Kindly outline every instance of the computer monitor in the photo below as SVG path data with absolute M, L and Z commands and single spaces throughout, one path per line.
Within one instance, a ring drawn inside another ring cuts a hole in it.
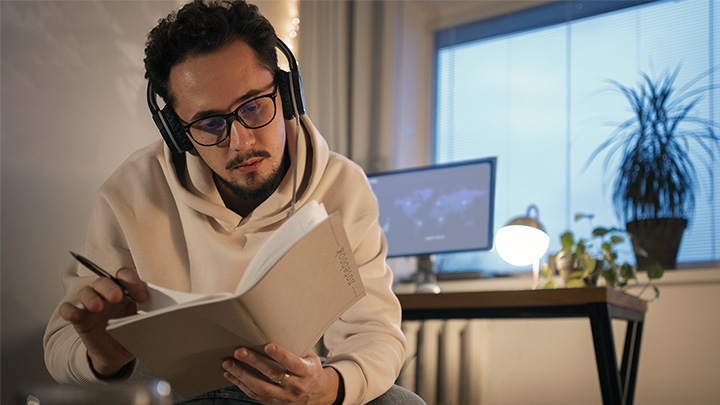
M 370 174 L 368 178 L 379 205 L 379 223 L 385 234 L 388 246 L 388 257 L 435 255 L 433 254 L 467 251 L 487 251 L 493 249 L 493 229 L 496 157 L 447 164 Z

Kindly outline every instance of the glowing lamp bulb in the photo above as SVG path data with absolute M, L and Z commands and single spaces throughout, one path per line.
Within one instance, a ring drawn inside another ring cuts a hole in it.
M 510 264 L 517 266 L 524 266 L 533 264 L 540 260 L 547 250 L 549 246 L 550 239 L 548 235 L 541 230 L 534 227 L 523 225 L 509 225 L 500 229 L 496 234 L 496 249 L 501 258 Z

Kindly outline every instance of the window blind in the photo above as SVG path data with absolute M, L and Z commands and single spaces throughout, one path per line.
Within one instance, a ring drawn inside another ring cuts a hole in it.
M 718 120 L 718 92 L 720 72 L 706 74 L 711 67 L 719 66 L 717 53 L 719 12 L 710 0 L 627 2 L 561 2 L 526 10 L 522 12 L 439 31 L 436 35 L 436 77 L 435 90 L 434 161 L 441 163 L 491 156 L 498 156 L 495 224 L 498 229 L 512 219 L 525 213 L 529 204 L 536 204 L 540 211 L 540 219 L 551 237 L 550 254 L 560 249 L 559 235 L 567 229 L 589 238 L 591 225 L 624 227 L 614 215 L 609 184 L 617 162 L 609 161 L 606 167 L 604 153 L 588 165 L 588 157 L 611 133 L 614 125 L 630 117 L 629 107 L 623 95 L 610 89 L 608 78 L 630 86 L 638 82 L 640 70 L 656 77 L 682 64 L 676 84 L 681 85 L 705 73 L 704 79 L 695 86 L 716 86 L 696 108 L 695 115 Z M 698 188 L 695 214 L 685 234 L 678 259 L 682 262 L 720 261 L 720 155 L 708 163 L 715 174 L 714 180 L 699 156 L 695 154 Z M 467 271 L 474 262 L 483 271 L 515 271 L 490 253 L 478 253 L 474 260 L 445 258 L 445 270 Z M 594 224 L 574 222 L 574 215 L 579 212 L 595 214 Z M 621 260 L 634 261 L 628 244 L 621 252 Z M 702 145 L 690 145 L 695 152 L 700 152 Z

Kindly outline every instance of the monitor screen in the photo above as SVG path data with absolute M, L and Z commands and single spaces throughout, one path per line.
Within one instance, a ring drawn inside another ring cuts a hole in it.
M 369 181 L 379 205 L 379 223 L 385 234 L 388 245 L 388 257 L 408 256 L 465 251 L 476 251 L 491 250 L 493 246 L 493 224 L 496 157 L 449 164 L 372 174 L 368 175 Z

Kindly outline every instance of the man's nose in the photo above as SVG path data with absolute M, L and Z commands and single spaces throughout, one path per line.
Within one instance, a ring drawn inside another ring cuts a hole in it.
M 231 124 L 230 135 L 230 148 L 237 150 L 247 150 L 251 148 L 256 143 L 256 138 L 253 130 L 244 127 L 237 119 L 233 119 Z

